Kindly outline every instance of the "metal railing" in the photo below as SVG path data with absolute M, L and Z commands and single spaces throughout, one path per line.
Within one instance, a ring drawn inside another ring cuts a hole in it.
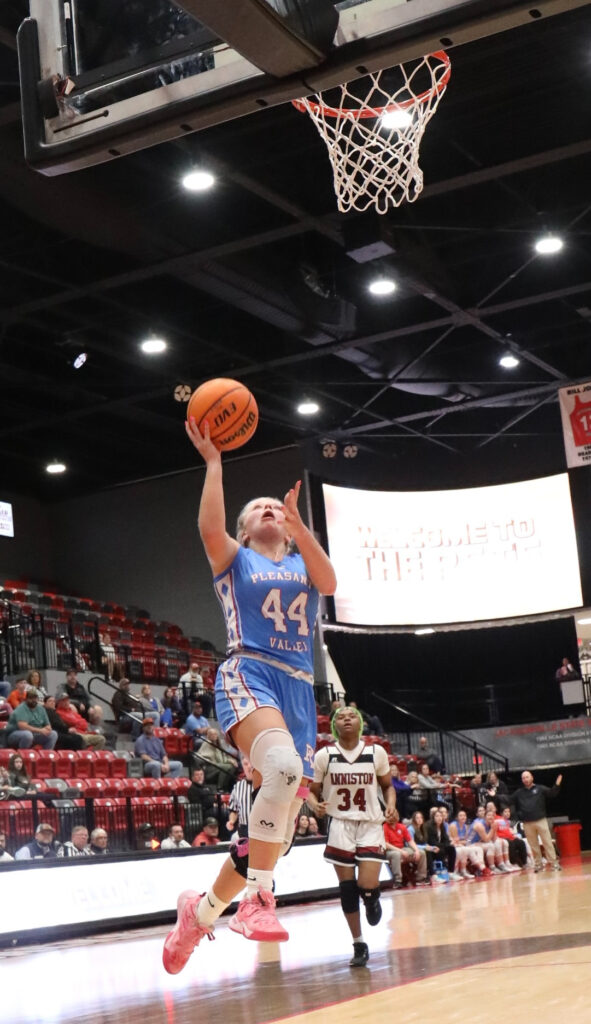
M 470 775 L 491 770 L 505 772 L 509 770 L 508 759 L 497 751 L 492 750 L 481 743 L 456 731 L 440 729 L 437 725 L 409 710 L 386 699 L 383 695 L 373 692 L 371 696 L 395 711 L 406 721 L 419 723 L 420 728 L 412 728 L 409 724 L 406 730 L 395 731 L 389 734 L 393 745 L 404 749 L 406 753 L 414 752 L 419 756 L 419 737 L 423 735 L 435 737 L 440 758 L 447 774 Z

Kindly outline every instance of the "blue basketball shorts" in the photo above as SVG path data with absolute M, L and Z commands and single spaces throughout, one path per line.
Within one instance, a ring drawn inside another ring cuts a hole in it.
M 315 699 L 313 685 L 261 660 L 244 657 L 232 657 L 220 665 L 216 676 L 215 693 L 216 718 L 227 735 L 231 729 L 258 708 L 275 707 L 282 714 L 304 767 L 303 775 L 310 779 L 313 774 L 313 763 L 317 730 Z

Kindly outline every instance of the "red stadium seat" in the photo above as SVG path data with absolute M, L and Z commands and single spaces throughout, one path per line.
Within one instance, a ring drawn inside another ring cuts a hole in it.
M 77 752 L 66 750 L 55 751 L 59 760 L 59 770 L 57 773 L 58 777 L 67 778 L 73 778 L 75 775 L 75 768 L 77 761 Z
M 84 799 L 89 795 L 87 791 L 89 780 L 81 778 L 72 778 L 68 780 L 68 788 L 78 790 L 80 798 Z
M 80 750 L 75 753 L 75 761 L 73 762 L 75 778 L 93 778 L 95 774 L 95 768 L 94 764 L 96 756 L 91 750 Z
M 157 796 L 152 799 L 153 807 L 151 822 L 158 831 L 167 831 L 174 822 L 175 818 L 175 814 L 174 803 L 171 796 Z
M 103 828 L 110 834 L 118 832 L 125 832 L 127 829 L 127 817 L 126 800 L 119 798 L 98 798 L 93 803 L 95 823 L 97 827 Z
M 129 778 L 125 778 L 120 780 L 116 780 L 121 782 L 123 787 L 121 791 L 121 795 L 131 797 L 144 795 L 143 784 L 144 779 Z
M 37 751 L 29 749 L 19 749 L 19 753 L 22 755 L 24 764 L 28 773 L 32 778 L 36 778 L 36 764 L 38 755 Z
M 58 751 L 48 750 L 46 751 L 40 751 L 37 755 L 35 761 L 35 778 L 39 779 L 43 779 L 61 777 L 60 769 L 61 765 Z
M 366 745 L 371 744 L 381 745 L 388 755 L 391 753 L 390 742 L 383 737 L 372 735 L 368 735 L 363 737 L 364 741 Z
M 109 796 L 117 798 L 123 798 L 128 795 L 126 789 L 126 779 L 111 778 L 104 780 L 108 784 Z
M 141 796 L 151 797 L 156 793 L 159 788 L 159 780 L 148 777 L 139 780 L 142 784 L 141 791 Z
M 326 715 L 317 715 L 317 733 L 330 733 L 330 716 Z
M 11 757 L 16 753 L 16 750 L 12 748 L 0 748 L 0 766 L 7 768 Z
M 136 828 L 143 823 L 148 822 L 153 823 L 152 820 L 154 809 L 154 798 L 143 796 L 141 797 L 135 797 L 131 799 L 131 807 L 133 824 Z
M 115 757 L 112 751 L 103 750 L 94 752 L 94 778 L 110 778 L 112 775 L 112 765 L 115 761 Z
M 17 833 L 18 837 L 22 837 L 22 843 L 28 842 L 33 836 L 33 820 L 32 803 L 29 801 L 17 801 L 11 800 L 0 803 L 0 827 L 9 835 Z
M 125 779 L 127 776 L 127 760 L 124 758 L 119 756 L 115 753 L 109 762 L 110 770 L 110 774 L 112 778 L 116 778 Z M 108 752 L 102 751 L 98 752 L 99 756 Z
M 111 795 L 110 788 L 110 780 L 90 778 L 84 780 L 86 783 L 85 795 L 94 799 L 109 796 Z

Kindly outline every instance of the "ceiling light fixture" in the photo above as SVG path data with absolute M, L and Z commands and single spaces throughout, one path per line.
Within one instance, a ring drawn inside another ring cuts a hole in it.
M 434 629 L 430 627 L 424 627 L 426 628 L 421 628 L 414 631 L 414 635 L 419 636 L 432 634 L 436 633 Z
M 80 352 L 74 359 L 72 363 L 72 367 L 77 370 L 83 367 L 87 361 L 89 355 L 85 352 Z
M 577 620 L 577 624 L 583 625 L 587 625 L 591 624 L 591 618 L 587 617 L 585 617 Z
M 196 192 L 206 191 L 214 186 L 216 180 L 213 174 L 207 171 L 200 169 L 193 169 L 185 174 L 182 179 L 182 184 L 186 190 Z
M 320 411 L 320 407 L 315 401 L 311 400 L 303 400 L 297 407 L 297 412 L 301 415 L 307 416 L 310 415 L 314 415 Z
M 540 238 L 535 244 L 535 249 L 538 254 L 547 255 L 556 253 L 562 250 L 564 243 L 560 237 L 548 233 L 547 235 Z
M 409 111 L 398 107 L 397 109 L 387 110 L 383 113 L 379 120 L 380 127 L 390 130 L 391 129 L 404 128 L 412 123 L 412 116 Z
M 381 277 L 374 280 L 369 284 L 368 289 L 372 295 L 381 297 L 391 295 L 396 289 L 397 285 L 391 278 Z
M 60 474 L 66 471 L 66 465 L 58 460 L 53 460 L 53 462 L 47 464 L 45 468 L 47 473 L 52 474 Z
M 153 336 L 145 340 L 141 344 L 142 351 L 147 354 L 158 354 L 167 349 L 167 343 L 164 339 Z
M 510 369 L 514 368 L 520 364 L 520 360 L 513 355 L 509 354 L 502 356 L 499 360 L 499 365 L 505 368 Z

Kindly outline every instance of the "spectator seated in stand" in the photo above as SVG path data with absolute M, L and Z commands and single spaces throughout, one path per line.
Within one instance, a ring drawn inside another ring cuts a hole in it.
M 514 838 L 522 839 L 525 847 L 526 857 L 526 866 L 530 867 L 534 867 L 534 859 L 532 850 L 528 841 L 525 836 L 522 823 L 517 821 L 513 818 L 511 806 L 503 807 L 502 815 L 506 824 L 510 829 Z M 511 846 L 510 848 L 510 858 L 511 856 Z
M 143 684 L 138 699 L 142 711 L 143 717 L 149 717 L 153 719 L 155 727 L 161 726 L 161 715 L 164 709 L 160 701 L 156 698 L 152 696 L 151 687 L 149 684 Z
M 155 778 L 166 776 L 170 778 L 177 778 L 182 774 L 183 766 L 180 761 L 169 761 L 162 741 L 154 735 L 154 721 L 150 718 L 144 718 L 142 725 L 142 734 L 136 739 L 134 748 L 136 756 L 140 757 L 144 763 L 143 767 L 145 776 Z
M 213 727 L 209 727 L 198 751 L 194 756 L 198 759 L 199 766 L 203 767 L 206 781 L 220 790 L 229 792 L 232 788 L 238 771 L 239 764 L 238 760 L 223 743 L 219 732 Z
M 6 700 L 13 710 L 26 700 L 27 681 L 25 677 L 21 677 L 16 680 L 13 688 L 9 693 Z
M 456 849 L 450 838 L 444 822 L 444 817 L 440 808 L 434 808 L 432 817 L 426 824 L 426 851 L 433 853 L 433 868 L 437 862 L 442 862 L 447 869 L 451 881 L 461 881 L 463 877 L 455 871 L 456 855 Z M 440 880 L 435 870 L 431 877 L 431 881 L 435 884 Z
M 40 746 L 46 749 L 54 749 L 57 739 L 57 733 L 52 729 L 46 712 L 43 706 L 39 706 L 37 690 L 33 688 L 29 688 L 26 693 L 26 699 L 24 703 L 19 704 L 9 717 L 6 729 L 8 746 L 19 749 L 30 749 L 34 746 Z
M 428 815 L 431 804 L 431 791 L 429 790 L 420 783 L 417 771 L 409 771 L 407 775 L 406 782 L 409 788 L 405 796 L 405 806 L 406 816 L 412 818 L 417 810 L 421 813 L 425 819 Z
M 15 854 L 15 860 L 19 861 L 22 860 L 53 859 L 63 856 L 63 847 L 55 840 L 55 830 L 51 824 L 42 822 L 37 825 L 33 839 L 18 849 Z
M 204 821 L 202 832 L 196 835 L 191 845 L 194 847 L 214 846 L 219 844 L 219 827 L 217 819 L 210 817 Z
M 11 682 L 4 679 L 0 679 L 0 701 L 6 700 L 13 688 Z
M 510 864 L 519 869 L 526 867 L 528 862 L 528 855 L 526 846 L 524 840 L 518 835 L 504 815 L 497 810 L 493 801 L 490 801 L 486 808 L 487 812 L 494 808 L 495 820 L 498 838 L 506 841 L 508 845 L 508 852 Z M 510 807 L 505 808 L 510 814 Z
M 56 698 L 56 709 L 59 716 L 68 728 L 74 729 L 74 733 L 81 736 L 84 746 L 95 750 L 104 749 L 106 741 L 104 735 L 90 732 L 87 720 L 79 714 L 66 693 Z
M 48 694 L 48 691 L 44 683 L 40 672 L 36 669 L 31 669 L 27 675 L 27 687 L 33 687 L 37 690 L 40 701 L 43 701 Z
M 160 843 L 156 836 L 156 831 L 153 825 L 149 822 L 145 822 L 138 827 L 136 835 L 136 846 L 138 850 L 147 850 L 152 852 L 156 852 L 160 850 Z
M 196 701 L 193 705 L 192 714 L 189 715 L 183 726 L 183 731 L 193 738 L 193 749 L 198 750 L 207 733 L 209 726 L 208 720 L 203 713 L 203 707 L 200 701 Z
M 308 815 L 300 813 L 297 822 L 294 838 L 296 840 L 305 838 L 316 837 L 319 835 L 319 829 L 317 819 L 312 815 L 308 816 Z
M 104 856 L 109 853 L 108 846 L 108 834 L 106 830 L 102 828 L 95 828 L 90 835 L 90 839 L 89 852 L 91 856 Z
M 392 780 L 392 784 L 396 792 L 397 805 L 399 810 L 400 818 L 404 819 L 411 816 L 406 809 L 406 794 L 410 791 L 410 787 L 401 777 L 398 765 L 394 763 L 390 765 L 390 769 Z
M 182 717 L 182 711 L 180 702 L 173 687 L 167 687 L 164 692 L 162 699 L 163 712 L 161 714 L 161 725 L 169 727 L 177 727 Z
M 468 870 L 469 863 L 473 866 L 476 874 L 480 876 L 484 873 L 484 854 L 481 844 L 470 838 L 471 829 L 467 819 L 466 811 L 462 809 L 457 812 L 456 819 L 449 824 L 449 835 L 456 849 L 456 868 L 459 874 L 466 880 L 472 880 L 474 876 Z
M 113 695 L 111 702 L 111 706 L 117 727 L 119 733 L 131 733 L 135 740 L 140 734 L 144 717 L 139 700 L 130 693 L 130 680 L 123 676 L 119 681 L 118 688 Z
M 202 821 L 207 817 L 214 817 L 215 792 L 213 788 L 205 784 L 205 776 L 202 768 L 195 768 L 191 777 L 191 784 L 186 794 L 188 799 L 191 804 L 199 805 L 201 809 Z
M 91 700 L 87 692 L 77 678 L 77 673 L 75 669 L 69 669 L 66 673 L 65 683 L 60 684 L 56 692 L 56 703 L 61 696 L 67 696 L 78 712 L 83 718 L 87 719 L 89 709 L 91 706 Z
M 76 825 L 72 830 L 70 840 L 65 843 L 63 847 L 63 856 L 68 858 L 77 857 L 86 857 L 91 855 L 89 844 L 89 833 L 87 827 L 83 825 Z
M 88 720 L 88 732 L 104 736 L 103 719 L 104 719 L 103 710 L 99 705 L 89 707 Z
M 440 756 L 434 749 L 430 747 L 425 736 L 419 737 L 419 748 L 416 755 L 417 758 L 426 763 L 433 772 L 439 773 L 444 771 L 443 763 Z
M 183 697 L 187 697 L 188 707 L 197 700 L 201 703 L 204 715 L 208 718 L 211 712 L 212 702 L 210 694 L 207 692 L 202 674 L 199 666 L 196 662 L 192 662 L 189 667 L 188 671 L 180 676 L 179 683 Z
M 485 784 L 479 787 L 479 803 L 486 804 L 491 801 L 493 802 L 496 810 L 500 813 L 505 807 L 509 806 L 509 797 L 506 784 L 498 778 L 496 772 L 490 771 L 487 775 Z
M 27 773 L 23 757 L 18 752 L 11 755 L 8 764 L 8 778 L 9 784 L 13 791 L 13 795 L 16 795 L 14 791 L 18 791 L 21 796 L 33 795 L 37 792 L 31 778 Z
M 51 727 L 57 734 L 57 740 L 55 745 L 55 749 L 81 750 L 85 746 L 82 735 L 79 735 L 73 727 L 67 725 L 63 718 L 57 713 L 55 698 L 52 694 L 44 699 L 44 707 Z
M 427 863 L 425 851 L 418 847 L 408 829 L 400 820 L 399 813 L 395 811 L 395 823 L 391 824 L 387 822 L 383 824 L 387 860 L 393 878 L 395 890 L 403 887 L 402 866 L 405 862 L 412 862 L 416 867 L 416 883 L 426 883 L 427 875 Z
M 170 826 L 167 838 L 162 841 L 161 848 L 163 851 L 170 850 L 175 851 L 181 849 L 190 849 L 190 844 L 185 840 L 183 827 L 179 823 L 175 823 Z
M 6 850 L 6 843 L 7 837 L 5 832 L 0 828 L 0 865 L 5 863 L 12 862 L 13 858 Z

